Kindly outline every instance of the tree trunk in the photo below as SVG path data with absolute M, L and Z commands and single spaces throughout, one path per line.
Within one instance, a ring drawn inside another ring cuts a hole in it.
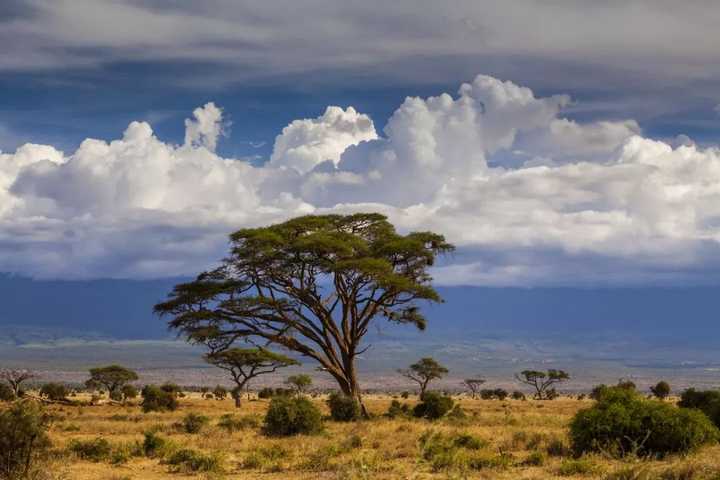
M 333 375 L 337 380 L 343 394 L 349 397 L 356 399 L 359 405 L 362 417 L 366 419 L 370 417 L 362 398 L 362 393 L 353 370 L 350 370 L 350 375 Z
M 235 407 L 238 408 L 242 407 L 241 406 L 241 395 L 239 394 L 234 396 L 235 403 Z

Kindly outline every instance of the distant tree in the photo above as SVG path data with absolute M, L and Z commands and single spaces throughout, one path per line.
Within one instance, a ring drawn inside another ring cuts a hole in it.
M 217 401 L 218 400 L 222 400 L 226 398 L 228 393 L 227 389 L 221 386 L 222 385 L 217 385 L 213 391 L 213 394 Z
M 650 389 L 653 395 L 659 399 L 663 400 L 669 396 L 671 392 L 671 388 L 668 382 L 664 381 L 659 381 L 656 385 L 651 387 Z
M 118 365 L 110 365 L 103 367 L 93 368 L 89 370 L 90 378 L 85 384 L 90 388 L 96 388 L 99 386 L 106 388 L 112 400 L 122 400 L 122 387 L 131 382 L 138 380 L 138 375 L 134 371 Z
M 51 382 L 43 385 L 40 390 L 40 395 L 50 400 L 56 401 L 60 401 L 65 400 L 69 393 L 68 389 L 63 384 Z
M 285 380 L 285 384 L 288 385 L 295 390 L 298 395 L 303 394 L 312 384 L 312 379 L 309 375 L 305 374 L 299 374 L 290 376 Z
M 636 385 L 632 380 L 624 378 L 620 378 L 617 383 L 616 387 L 620 389 L 632 391 L 636 391 L 637 390 L 637 386 Z
M 159 388 L 164 391 L 172 395 L 176 398 L 183 396 L 181 387 L 175 383 L 171 382 L 164 382 Z
M 141 406 L 144 412 L 159 411 L 175 411 L 178 407 L 178 403 L 175 394 L 167 391 L 155 385 L 146 385 L 141 392 L 143 399 Z
M 531 386 L 536 390 L 535 398 L 539 400 L 553 399 L 557 396 L 557 392 L 551 387 L 556 384 L 569 380 L 570 378 L 569 374 L 562 370 L 551 369 L 546 371 L 525 370 L 514 376 L 520 382 Z
M 399 371 L 402 375 L 418 383 L 420 390 L 420 398 L 422 399 L 426 391 L 428 385 L 432 380 L 442 378 L 449 370 L 430 357 L 425 357 L 413 364 L 407 369 Z
M 469 378 L 463 380 L 462 384 L 466 389 L 470 391 L 471 395 L 471 398 L 475 399 L 481 387 L 487 380 L 480 378 Z
M 206 354 L 204 359 L 211 364 L 229 372 L 236 386 L 233 390 L 233 396 L 236 407 L 241 407 L 241 391 L 247 386 L 249 381 L 261 375 L 272 373 L 280 368 L 299 364 L 295 360 L 288 357 L 263 348 L 231 348 Z
M 37 378 L 37 375 L 32 371 L 24 369 L 0 369 L 0 380 L 4 380 L 12 390 L 15 397 L 18 398 L 22 396 L 22 384 L 32 379 Z
M 427 323 L 419 309 L 418 300 L 442 301 L 432 286 L 428 268 L 434 264 L 436 256 L 454 249 L 442 236 L 431 232 L 415 232 L 400 236 L 382 214 L 305 216 L 267 227 L 239 230 L 231 235 L 231 252 L 218 269 L 201 274 L 192 282 L 177 285 L 166 302 L 156 305 L 155 312 L 172 316 L 170 327 L 179 331 L 190 341 L 202 343 L 207 337 L 228 347 L 240 340 L 261 340 L 276 344 L 315 360 L 336 380 L 342 392 L 357 399 L 365 416 L 355 359 L 368 349 L 363 346 L 363 339 L 378 316 L 393 322 L 413 325 L 422 330 Z

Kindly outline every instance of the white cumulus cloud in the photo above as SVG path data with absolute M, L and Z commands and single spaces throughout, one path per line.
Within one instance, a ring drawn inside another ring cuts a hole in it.
M 242 159 L 224 158 L 214 151 L 225 124 L 222 110 L 211 102 L 196 110 L 186 124 L 185 143 L 176 146 L 156 138 L 149 123 L 132 122 L 121 138 L 110 142 L 87 138 L 74 153 L 65 154 L 50 146 L 27 144 L 10 153 L 0 154 L 0 270 L 47 277 L 145 277 L 191 274 L 208 267 L 225 253 L 227 233 L 237 228 L 274 222 L 299 214 L 335 211 L 381 211 L 402 230 L 431 229 L 443 233 L 461 248 L 434 272 L 441 283 L 494 285 L 661 284 L 716 283 L 720 281 L 720 189 L 720 149 L 681 142 L 676 147 L 644 136 L 634 120 L 581 123 L 561 116 L 569 96 L 537 97 L 529 88 L 480 75 L 453 94 L 405 99 L 379 135 L 369 117 L 351 108 L 329 107 L 320 117 L 293 121 L 277 136 L 271 158 L 263 166 L 254 166 Z

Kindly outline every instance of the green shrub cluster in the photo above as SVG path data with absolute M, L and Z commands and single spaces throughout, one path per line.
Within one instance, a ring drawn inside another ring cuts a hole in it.
M 51 382 L 43 385 L 40 390 L 40 395 L 50 400 L 55 401 L 60 401 L 65 400 L 69 393 L 68 389 L 63 384 Z
M 495 399 L 500 400 L 504 400 L 508 397 L 509 393 L 504 389 L 500 388 L 494 389 L 481 389 L 480 394 L 481 399 L 488 400 Z
M 678 408 L 662 402 L 643 398 L 634 390 L 616 387 L 605 388 L 594 406 L 578 412 L 569 426 L 573 449 L 576 454 L 598 451 L 618 456 L 635 455 L 660 457 L 670 453 L 683 453 L 688 452 L 704 444 L 717 441 L 720 435 L 717 429 L 702 412 L 684 408 Z
M 201 415 L 191 412 L 186 415 L 183 419 L 182 424 L 182 428 L 186 433 L 191 434 L 196 434 L 200 432 L 209 422 L 209 418 L 207 416 Z
M 720 427 L 720 391 L 716 390 L 699 391 L 691 388 L 681 393 L 681 399 L 678 405 L 684 408 L 698 409 L 704 413 L 716 426 Z
M 277 396 L 289 396 L 295 393 L 293 389 L 283 388 L 279 388 L 263 387 L 258 393 L 258 398 L 263 399 L 270 399 Z
M 385 415 L 390 418 L 405 417 L 410 416 L 412 412 L 410 406 L 407 404 L 402 403 L 397 400 L 392 400 L 390 405 Z
M 509 454 L 498 454 L 486 450 L 488 443 L 481 439 L 465 433 L 446 433 L 427 431 L 421 436 L 419 441 L 422 459 L 430 463 L 432 471 L 458 471 L 479 470 L 489 468 L 507 468 L 512 464 L 513 460 Z
M 342 422 L 353 421 L 359 418 L 360 414 L 360 407 L 356 399 L 338 392 L 332 392 L 327 399 L 327 404 L 330 410 L 330 415 L 333 420 Z
M 104 438 L 99 437 L 91 440 L 81 440 L 75 439 L 70 442 L 68 450 L 75 454 L 79 459 L 97 462 L 103 461 L 109 458 L 112 452 L 112 445 Z
M 50 418 L 41 406 L 31 401 L 21 401 L 0 413 L 0 478 L 11 480 L 29 478 L 37 468 L 47 453 L 50 446 L 50 442 L 47 433 L 50 423 Z
M 420 418 L 424 418 L 432 420 L 441 418 L 453 408 L 454 402 L 452 398 L 441 394 L 437 392 L 426 392 L 423 396 L 422 401 L 415 406 L 413 410 L 413 416 Z
M 178 408 L 178 404 L 175 391 L 168 390 L 152 385 L 147 385 L 142 390 L 142 394 L 143 400 L 141 405 L 144 412 L 159 411 L 173 411 Z
M 218 455 L 212 454 L 207 454 L 191 449 L 187 448 L 176 451 L 167 458 L 165 462 L 172 467 L 171 470 L 175 472 L 194 473 L 200 472 L 217 473 L 222 472 L 222 459 Z
M 320 432 L 323 429 L 321 412 L 313 405 L 311 401 L 304 397 L 275 397 L 271 401 L 265 417 L 263 430 L 266 435 L 273 436 L 287 436 L 299 434 L 311 434 Z

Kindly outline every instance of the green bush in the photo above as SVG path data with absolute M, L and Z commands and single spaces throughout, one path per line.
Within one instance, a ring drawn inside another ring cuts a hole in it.
M 526 400 L 526 397 L 524 393 L 520 391 L 513 391 L 511 395 L 511 398 L 515 400 Z
M 697 391 L 693 387 L 681 393 L 681 401 L 677 404 L 681 407 L 686 408 L 697 409 L 705 413 L 716 426 L 720 427 L 720 391 L 716 390 Z
M 441 418 L 453 408 L 454 402 L 451 397 L 442 395 L 436 392 L 426 392 L 421 402 L 417 404 L 413 410 L 413 415 L 418 418 L 424 418 L 432 420 Z
M 13 390 L 7 385 L 3 383 L 0 383 L 0 401 L 9 402 L 14 400 L 15 396 Z
M 168 442 L 165 438 L 161 436 L 155 431 L 150 431 L 144 432 L 144 441 L 142 447 L 145 456 L 152 458 L 162 456 L 162 452 L 166 449 Z
M 41 406 L 33 402 L 27 401 L 21 401 L 0 413 L 0 478 L 11 480 L 29 478 L 50 448 L 50 443 L 47 433 L 50 423 L 50 418 Z
M 75 439 L 70 442 L 68 449 L 80 459 L 89 461 L 98 462 L 108 459 L 112 452 L 112 446 L 106 439 L 100 437 L 90 440 L 79 440 Z
M 508 457 L 504 455 L 495 455 L 483 450 L 488 446 L 486 441 L 465 433 L 447 433 L 427 431 L 419 439 L 421 455 L 424 460 L 429 462 L 433 471 L 448 471 L 457 470 L 461 471 L 476 470 L 487 468 L 503 468 L 508 466 Z
M 660 457 L 670 453 L 683 453 L 688 452 L 704 444 L 717 441 L 720 437 L 720 433 L 704 414 L 695 410 L 679 408 L 657 401 L 644 399 L 634 390 L 613 387 L 606 389 L 594 406 L 578 412 L 570 424 L 570 433 L 573 451 L 577 454 L 594 451 L 608 452 L 618 456 L 624 456 L 629 454 Z
M 275 397 L 271 401 L 265 417 L 263 430 L 266 435 L 273 436 L 287 436 L 299 434 L 312 434 L 322 431 L 322 416 L 320 411 L 313 405 L 311 401 L 303 397 Z
M 142 393 L 143 400 L 141 405 L 144 412 L 159 411 L 173 411 L 178 408 L 178 404 L 175 393 L 171 391 L 167 391 L 159 387 L 152 385 L 148 385 L 143 388 Z
M 40 395 L 50 400 L 56 401 L 60 401 L 65 400 L 69 393 L 66 387 L 59 383 L 46 383 L 41 387 L 40 391 Z
M 523 463 L 524 465 L 533 466 L 541 466 L 545 464 L 546 458 L 542 452 L 538 451 L 534 451 L 527 457 Z
M 182 423 L 182 427 L 185 432 L 189 434 L 197 434 L 207 425 L 209 421 L 208 417 L 191 412 L 186 415 L 183 419 Z
M 390 418 L 405 417 L 410 416 L 411 412 L 410 407 L 406 404 L 401 403 L 396 400 L 392 400 L 387 412 L 386 416 Z
M 132 385 L 128 384 L 126 384 L 120 390 L 123 400 L 127 400 L 134 399 L 138 396 L 139 393 L 136 387 Z
M 222 462 L 220 457 L 216 455 L 205 454 L 192 449 L 181 449 L 170 455 L 166 462 L 173 467 L 172 470 L 176 472 L 194 473 L 197 472 L 207 472 L 218 473 L 222 471 Z
M 349 421 L 353 421 L 359 418 L 360 414 L 360 408 L 356 399 L 342 394 L 338 392 L 333 392 L 328 396 L 327 404 L 330 410 L 331 418 L 336 421 L 341 421 L 345 422 Z

